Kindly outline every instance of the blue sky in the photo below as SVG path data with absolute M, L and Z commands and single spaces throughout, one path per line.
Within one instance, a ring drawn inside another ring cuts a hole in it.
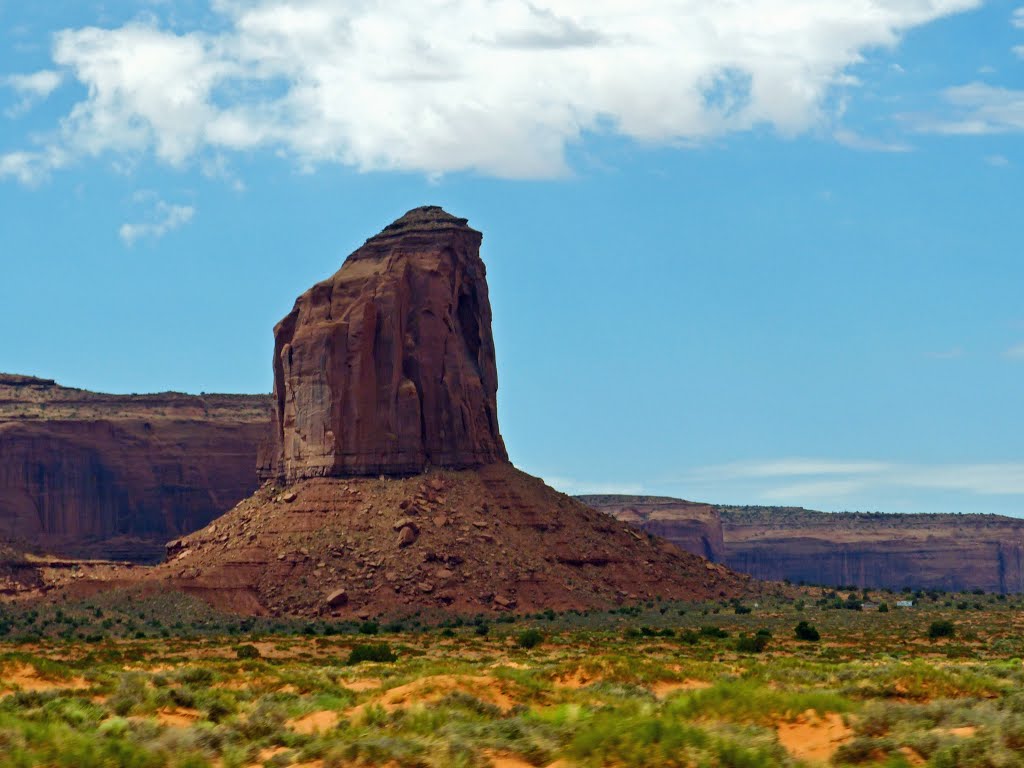
M 514 463 L 567 491 L 645 492 L 726 503 L 794 504 L 833 510 L 993 512 L 1023 516 L 1024 253 L 1024 6 L 973 0 L 739 0 L 727 4 L 687 0 L 478 0 L 362 2 L 311 0 L 18 3 L 0 0 L 0 323 L 0 370 L 54 377 L 66 385 L 114 391 L 269 391 L 272 328 L 306 287 L 330 274 L 366 238 L 416 204 L 439 204 L 483 231 L 495 322 L 501 427 Z

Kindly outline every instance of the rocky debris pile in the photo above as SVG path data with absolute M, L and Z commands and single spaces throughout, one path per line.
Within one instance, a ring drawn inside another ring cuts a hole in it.
M 156 570 L 168 585 L 203 597 L 219 607 L 253 613 L 366 617 L 407 613 L 424 606 L 466 613 L 602 607 L 660 597 L 699 600 L 733 597 L 761 589 L 751 580 L 639 533 L 605 515 L 596 512 L 504 463 L 473 470 L 440 470 L 410 478 L 309 479 L 284 488 L 268 485 L 202 531 L 169 543 L 167 562 Z
M 289 482 L 310 477 L 417 474 L 429 467 L 467 468 L 508 460 L 497 422 L 497 377 L 485 267 L 478 253 L 483 235 L 434 205 L 410 211 L 349 256 L 335 275 L 299 296 L 292 311 L 275 327 L 274 378 L 274 446 L 262 476 Z

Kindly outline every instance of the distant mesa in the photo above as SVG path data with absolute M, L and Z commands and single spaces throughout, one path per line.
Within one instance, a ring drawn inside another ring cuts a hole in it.
M 51 387 L 56 385 L 56 381 L 52 379 L 47 379 L 24 375 L 14 374 L 0 373 L 0 387 L 33 387 L 44 388 Z
M 264 478 L 292 481 L 315 477 L 418 474 L 429 467 L 468 468 L 509 460 L 498 427 L 496 397 L 498 383 L 485 267 L 479 255 L 482 234 L 434 205 L 411 210 L 351 254 L 336 274 L 300 295 L 292 311 L 275 328 L 273 454 L 261 473 Z
M 1023 519 L 989 515 L 844 513 L 828 513 L 790 507 L 743 507 L 710 505 L 663 497 L 611 495 L 577 496 L 589 506 L 730 568 L 758 579 L 838 587 L 939 589 L 949 591 L 982 590 L 999 593 L 1024 593 L 1024 523 Z
M 187 395 L 183 394 L 111 395 L 60 386 L 53 380 L 13 374 L 0 374 L 0 541 L 16 542 L 22 550 L 50 552 L 65 557 L 98 557 L 150 562 L 161 560 L 166 540 L 200 528 L 257 488 L 254 469 L 259 441 L 266 436 L 271 401 L 266 395 Z

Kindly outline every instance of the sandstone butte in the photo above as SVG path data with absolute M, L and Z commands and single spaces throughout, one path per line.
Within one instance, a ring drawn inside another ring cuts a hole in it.
M 274 378 L 274 449 L 263 475 L 288 481 L 324 476 L 417 474 L 432 466 L 458 469 L 508 461 L 497 423 L 497 374 L 485 267 L 478 253 L 483 235 L 435 206 L 413 209 L 351 254 L 337 273 L 299 296 L 292 311 L 275 327 Z
M 216 605 L 248 613 L 368 615 L 435 608 L 461 611 L 587 608 L 657 597 L 696 600 L 737 596 L 756 588 L 750 580 L 641 533 L 554 490 L 510 465 L 497 422 L 497 377 L 485 267 L 479 255 L 482 234 L 435 206 L 413 209 L 349 256 L 335 275 L 306 291 L 275 329 L 273 442 L 261 461 L 262 489 L 207 527 L 168 544 L 168 560 L 149 577 L 161 585 L 199 595 Z
M 598 495 L 576 497 L 589 506 L 735 570 L 764 580 L 780 580 L 817 585 L 899 589 L 904 587 L 964 591 L 978 589 L 999 593 L 1024 593 L 1024 520 L 992 515 L 844 513 L 828 513 L 789 507 L 746 507 L 714 506 L 665 497 Z
M 0 539 L 24 549 L 73 557 L 98 557 L 150 562 L 161 560 L 167 539 L 200 528 L 257 488 L 254 470 L 258 443 L 266 434 L 270 405 L 268 396 L 156 394 L 148 395 L 107 395 L 59 386 L 52 380 L 0 373 Z

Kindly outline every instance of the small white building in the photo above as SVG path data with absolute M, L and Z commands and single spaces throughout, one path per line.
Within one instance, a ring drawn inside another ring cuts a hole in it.
M 901 600 L 896 603 L 896 608 L 913 608 L 914 604 L 913 600 Z

